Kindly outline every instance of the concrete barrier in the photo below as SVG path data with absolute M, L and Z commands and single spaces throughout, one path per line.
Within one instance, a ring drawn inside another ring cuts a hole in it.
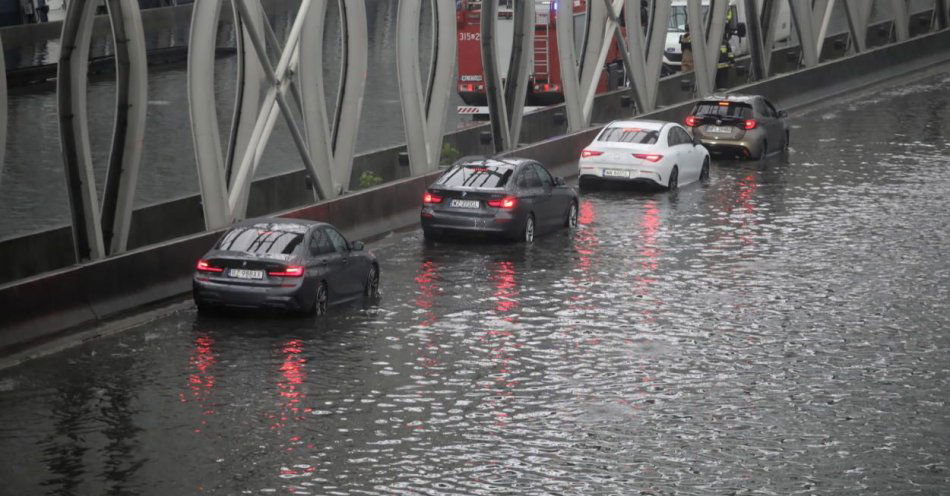
M 193 261 L 210 246 L 219 232 L 189 234 L 101 261 L 79 265 L 0 286 L 0 314 L 4 315 L 0 338 L 0 348 L 18 346 L 152 302 L 188 291 Z M 803 70 L 737 88 L 732 91 L 764 94 L 784 108 L 792 108 L 835 96 L 950 60 L 950 29 Z M 325 220 L 340 226 L 350 238 L 364 238 L 416 223 L 422 191 L 439 173 L 402 179 L 337 199 L 284 212 L 286 216 Z M 200 205 L 196 196 L 136 211 L 136 242 L 147 243 L 157 238 L 200 227 Z M 599 128 L 595 128 L 535 143 L 505 155 L 528 156 L 548 164 L 557 175 L 573 175 L 572 164 L 582 148 L 589 143 Z M 251 216 L 287 208 L 274 206 L 286 201 L 306 201 L 309 194 L 301 171 L 264 179 L 254 184 Z M 595 119 L 606 122 L 631 112 L 622 103 L 625 90 L 599 96 Z M 556 117 L 561 107 L 555 107 L 531 116 L 526 127 L 555 130 L 564 125 Z M 361 155 L 356 163 L 387 163 L 396 168 L 401 147 Z M 687 114 L 692 102 L 683 101 L 643 117 L 680 121 Z M 64 231 L 55 230 L 42 234 L 47 245 L 34 240 L 32 255 L 37 259 L 62 256 L 41 251 L 40 247 L 63 243 Z M 448 141 L 480 145 L 479 136 L 486 126 L 479 126 L 451 134 Z M 0 244 L 0 258 L 19 261 L 4 250 L 5 243 Z M 176 212 L 169 223 L 169 207 Z

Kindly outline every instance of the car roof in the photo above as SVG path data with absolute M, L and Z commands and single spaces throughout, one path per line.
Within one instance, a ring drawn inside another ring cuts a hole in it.
M 741 103 L 753 103 L 751 102 L 760 96 L 757 95 L 729 94 L 727 95 L 712 95 L 707 98 L 701 99 L 701 101 L 727 101 Z
M 508 167 L 515 167 L 527 163 L 533 163 L 536 161 L 528 158 L 510 157 L 505 157 L 501 158 L 495 157 L 466 157 L 465 159 L 457 161 L 455 165 L 466 166 L 470 166 L 474 165 L 479 166 Z
M 617 127 L 632 127 L 637 126 L 645 129 L 656 130 L 661 130 L 665 125 L 670 124 L 670 122 L 653 119 L 638 119 L 636 120 L 618 120 L 610 122 L 606 127 L 616 126 Z
M 260 217 L 241 221 L 234 224 L 229 228 L 244 227 L 250 227 L 262 225 L 280 226 L 282 230 L 293 232 L 299 231 L 305 232 L 312 227 L 317 226 L 330 226 L 330 224 L 325 222 L 317 221 L 306 219 L 271 217 Z

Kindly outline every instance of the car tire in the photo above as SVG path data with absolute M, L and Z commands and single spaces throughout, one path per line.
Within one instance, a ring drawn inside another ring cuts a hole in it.
M 699 178 L 700 182 L 707 182 L 710 178 L 710 164 L 709 159 L 707 156 L 704 160 L 701 170 Z
M 594 181 L 589 178 L 585 176 L 583 176 L 578 179 L 578 187 L 583 190 L 593 188 L 595 185 Z
M 671 173 L 668 181 L 667 190 L 670 191 L 676 191 L 678 188 L 678 166 L 674 166 Z
M 317 316 L 322 316 L 326 315 L 328 307 L 328 288 L 325 281 L 320 281 L 315 292 L 313 303 L 308 313 Z
M 527 218 L 523 229 L 521 235 L 520 240 L 527 244 L 533 243 L 535 235 L 536 227 L 535 218 L 533 213 L 529 213 Z
M 575 229 L 578 224 L 578 206 L 576 201 L 572 201 L 570 207 L 568 211 L 567 217 L 565 220 L 565 227 L 571 229 Z
M 379 270 L 377 264 L 372 264 L 370 269 L 367 274 L 366 280 L 364 286 L 364 301 L 369 304 L 376 302 L 380 298 L 379 283 Z
M 214 313 L 217 309 L 215 306 L 208 303 L 203 300 L 199 299 L 195 299 L 195 303 L 198 313 L 203 314 L 209 314 Z
M 423 236 L 426 241 L 439 241 L 443 236 L 441 231 L 436 229 L 428 228 L 423 228 Z

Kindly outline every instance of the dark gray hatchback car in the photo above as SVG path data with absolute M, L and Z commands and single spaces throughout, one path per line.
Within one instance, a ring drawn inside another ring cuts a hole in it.
M 714 95 L 695 104 L 690 114 L 685 119 L 685 123 L 691 130 L 693 137 L 699 139 L 712 155 L 726 155 L 746 158 L 761 159 L 771 152 L 786 149 L 789 144 L 789 127 L 786 121 L 787 113 L 782 110 L 778 110 L 764 97 L 757 95 Z
M 260 218 L 240 222 L 231 227 L 212 248 L 197 262 L 193 279 L 193 297 L 200 311 L 221 307 L 270 308 L 324 315 L 330 305 L 364 298 L 370 302 L 379 296 L 379 267 L 375 256 L 358 241 L 349 242 L 330 224 L 306 220 L 275 218 Z

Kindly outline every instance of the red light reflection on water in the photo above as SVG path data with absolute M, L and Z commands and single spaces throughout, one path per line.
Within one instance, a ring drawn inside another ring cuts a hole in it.
M 435 299 L 441 291 L 438 282 L 437 264 L 430 260 L 423 262 L 415 279 L 418 287 L 418 293 L 414 304 L 419 308 L 424 310 L 422 326 L 427 327 L 431 326 L 437 320 L 437 316 L 432 309 L 434 304 Z
M 492 381 L 485 384 L 485 388 L 494 391 L 491 401 L 496 426 L 505 426 L 509 420 L 509 415 L 504 409 L 503 401 L 513 396 L 512 389 L 518 385 L 518 380 L 511 380 L 511 351 L 520 347 L 515 341 L 516 335 L 509 329 L 487 329 L 480 339 L 488 348 L 491 359 L 497 368 L 491 376 Z M 517 319 L 512 313 L 519 307 L 518 298 L 520 294 L 517 282 L 515 264 L 510 261 L 500 261 L 492 264 L 490 277 L 493 287 L 493 295 L 497 301 L 494 310 L 503 321 L 513 325 Z
M 213 402 L 209 401 L 215 387 L 216 381 L 213 369 L 217 361 L 213 347 L 215 342 L 212 338 L 206 335 L 200 335 L 195 338 L 192 351 L 189 357 L 189 367 L 191 371 L 188 376 L 188 389 L 190 394 L 179 393 L 180 402 L 185 403 L 190 401 L 195 402 L 201 407 L 203 417 L 215 414 Z M 202 427 L 207 424 L 207 420 L 203 418 L 199 422 Z M 201 432 L 200 426 L 193 431 Z
M 306 360 L 303 355 L 303 342 L 299 339 L 291 339 L 283 345 L 280 351 L 283 357 L 280 369 L 280 373 L 277 385 L 279 395 L 281 399 L 280 412 L 272 417 L 274 421 L 270 429 L 279 429 L 286 426 L 288 421 L 304 419 L 301 414 L 311 412 L 312 408 L 300 406 L 307 396 L 302 388 L 306 379 L 306 374 L 305 370 Z M 296 441 L 292 436 L 291 441 Z

